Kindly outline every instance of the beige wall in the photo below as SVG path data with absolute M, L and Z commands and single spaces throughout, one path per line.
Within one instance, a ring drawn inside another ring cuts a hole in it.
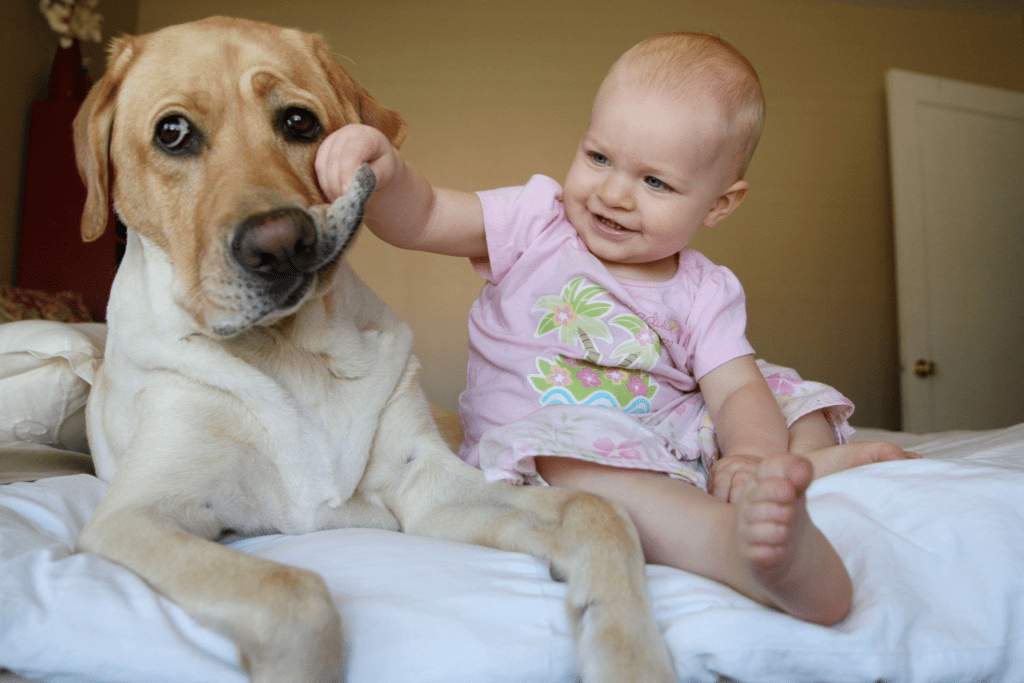
M 495 2 L 475 0 L 367 0 L 324 3 L 311 0 L 139 0 L 138 29 L 143 31 L 216 13 L 251 17 L 322 33 L 350 71 L 381 100 L 407 117 L 412 133 L 402 152 L 437 184 L 470 190 L 522 183 L 534 172 L 563 177 L 586 122 L 592 95 L 610 61 L 633 43 L 656 32 L 681 29 L 714 32 L 733 42 L 751 59 L 763 79 L 769 112 L 767 128 L 749 174 L 753 192 L 738 213 L 696 240 L 695 246 L 736 271 L 748 291 L 751 339 L 761 355 L 842 389 L 858 404 L 857 425 L 898 427 L 898 396 L 893 259 L 883 79 L 886 70 L 895 67 L 1024 91 L 1024 35 L 1022 17 L 858 6 L 797 0 L 652 0 L 639 4 L 604 0 Z M 398 251 L 363 233 L 351 258 L 358 271 L 416 330 L 427 390 L 443 406 L 453 408 L 465 377 L 465 314 L 482 283 L 463 261 Z

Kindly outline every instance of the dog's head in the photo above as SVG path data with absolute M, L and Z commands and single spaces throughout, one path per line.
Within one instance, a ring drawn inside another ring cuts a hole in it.
M 147 35 L 117 39 L 112 45 L 107 74 L 94 85 L 74 122 L 77 165 L 89 192 L 81 224 L 84 240 L 97 239 L 107 226 L 110 198 L 124 223 L 166 253 L 174 271 L 180 303 L 206 332 L 223 337 L 295 310 L 311 291 L 331 278 L 336 260 L 324 212 L 308 210 L 325 202 L 316 182 L 313 163 L 318 145 L 327 134 L 348 123 L 361 122 L 378 128 L 398 147 L 408 132 L 402 116 L 382 106 L 337 63 L 317 36 L 251 21 L 217 17 L 171 27 Z M 363 197 L 349 203 L 358 215 L 369 188 Z

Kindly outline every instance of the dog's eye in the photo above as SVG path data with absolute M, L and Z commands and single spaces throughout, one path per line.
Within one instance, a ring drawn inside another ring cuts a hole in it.
M 297 142 L 313 142 L 318 139 L 322 131 L 321 124 L 315 115 L 307 110 L 299 107 L 290 107 L 283 112 L 280 124 L 281 130 L 288 139 Z
M 157 123 L 154 138 L 155 143 L 166 152 L 173 155 L 181 155 L 193 152 L 199 147 L 199 136 L 189 120 L 180 114 L 174 114 L 163 118 Z

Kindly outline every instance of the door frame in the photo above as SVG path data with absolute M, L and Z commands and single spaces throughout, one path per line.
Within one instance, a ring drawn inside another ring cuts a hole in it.
M 934 359 L 930 326 L 933 302 L 929 300 L 928 243 L 925 204 L 926 193 L 917 119 L 919 107 L 934 107 L 984 113 L 1018 119 L 1022 117 L 1022 93 L 894 69 L 887 72 L 886 81 L 893 202 L 898 316 L 902 430 L 923 433 L 951 427 L 934 424 L 935 382 L 919 381 L 913 374 L 916 361 Z

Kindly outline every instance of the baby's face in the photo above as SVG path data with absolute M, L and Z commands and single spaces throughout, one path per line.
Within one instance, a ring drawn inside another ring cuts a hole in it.
M 591 252 L 608 265 L 629 264 L 628 272 L 652 279 L 665 279 L 675 273 L 676 255 L 687 246 L 724 191 L 736 180 L 735 144 L 727 139 L 724 123 L 715 104 L 704 98 L 690 99 L 640 88 L 612 77 L 602 85 L 593 108 L 590 125 L 582 139 L 564 185 L 563 200 L 567 216 Z

